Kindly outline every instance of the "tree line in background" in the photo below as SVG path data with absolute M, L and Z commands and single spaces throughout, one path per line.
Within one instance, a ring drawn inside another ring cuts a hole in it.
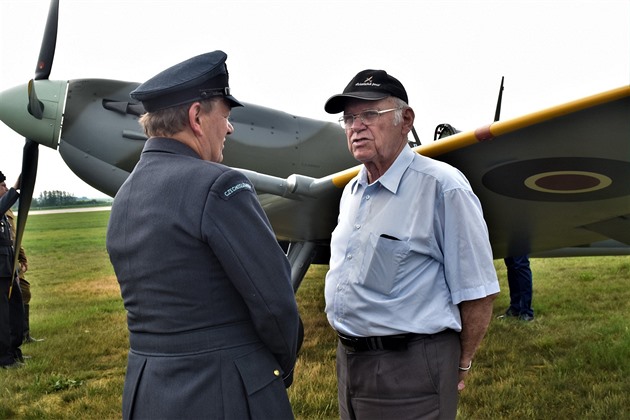
M 32 205 L 40 207 L 55 207 L 71 205 L 76 204 L 78 198 L 72 194 L 64 191 L 54 190 L 56 191 L 44 191 L 40 193 L 39 198 L 33 200 Z
M 56 190 L 54 191 L 45 191 L 41 192 L 38 198 L 33 198 L 32 207 L 42 208 L 55 207 L 68 207 L 83 206 L 102 205 L 111 203 L 111 200 L 105 199 L 91 199 L 83 197 L 79 198 L 70 193 L 63 191 Z

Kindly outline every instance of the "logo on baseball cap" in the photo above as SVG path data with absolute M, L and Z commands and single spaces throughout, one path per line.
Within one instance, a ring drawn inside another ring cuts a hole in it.
M 331 114 L 342 112 L 348 99 L 356 99 L 374 101 L 380 100 L 390 96 L 398 97 L 408 104 L 408 97 L 405 89 L 401 83 L 395 78 L 383 70 L 376 70 L 368 69 L 360 72 L 352 79 L 341 94 L 334 95 L 328 99 L 325 105 L 325 111 Z

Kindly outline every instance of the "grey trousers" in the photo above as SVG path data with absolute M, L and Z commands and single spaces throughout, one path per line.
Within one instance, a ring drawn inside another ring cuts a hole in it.
M 397 351 L 379 350 L 375 351 L 355 352 L 348 350 L 339 343 L 337 350 L 337 369 L 339 408 L 340 418 L 344 420 L 387 419 L 403 420 L 408 419 L 455 419 L 457 413 L 458 395 L 458 368 L 461 348 L 458 332 L 448 331 L 411 341 L 407 350 Z

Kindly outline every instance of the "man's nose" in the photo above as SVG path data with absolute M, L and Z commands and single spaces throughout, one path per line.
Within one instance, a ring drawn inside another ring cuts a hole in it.
M 351 129 L 355 131 L 360 131 L 366 126 L 360 117 L 358 115 L 354 117 L 352 122 Z

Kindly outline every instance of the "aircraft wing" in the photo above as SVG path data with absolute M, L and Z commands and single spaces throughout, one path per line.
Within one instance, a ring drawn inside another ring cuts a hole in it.
M 621 88 L 514 119 L 497 122 L 473 131 L 463 132 L 435 142 L 415 148 L 417 152 L 451 164 L 465 174 L 482 203 L 495 258 L 519 254 L 540 252 L 588 244 L 610 238 L 630 245 L 630 86 Z M 279 178 L 270 177 L 266 183 L 254 177 L 253 181 L 261 195 L 261 201 L 280 239 L 292 241 L 327 241 L 335 225 L 341 188 L 359 171 L 357 166 L 321 179 L 303 177 L 286 181 L 280 190 Z
M 608 238 L 630 245 L 630 85 L 511 120 L 500 121 L 474 131 L 458 134 L 418 148 L 418 152 L 452 164 L 465 174 L 482 203 L 495 257 L 538 252 L 602 241 Z

